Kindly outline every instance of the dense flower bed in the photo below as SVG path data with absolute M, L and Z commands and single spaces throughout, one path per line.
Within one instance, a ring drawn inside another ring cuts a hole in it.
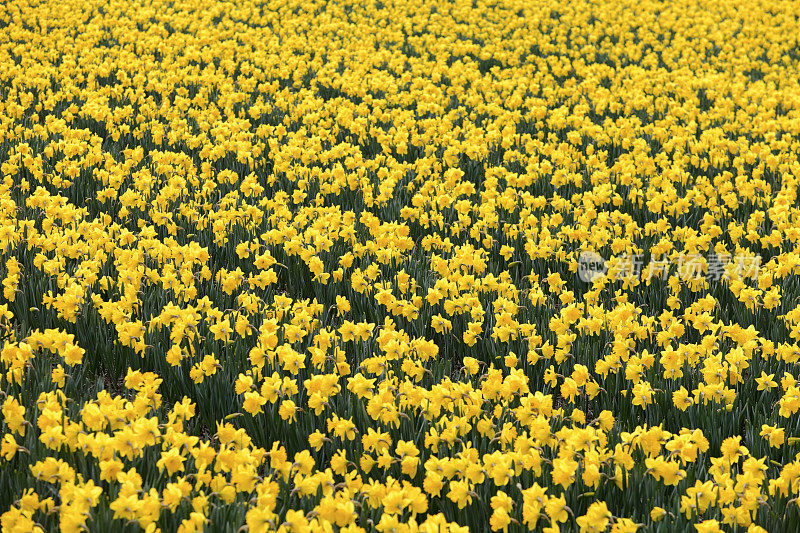
M 11 0 L 0 5 L 0 405 L 0 508 L 2 531 L 272 531 L 338 530 L 649 531 L 797 531 L 800 527 L 800 346 L 800 212 L 797 193 L 800 176 L 800 3 L 782 1 L 483 1 L 308 1 Z

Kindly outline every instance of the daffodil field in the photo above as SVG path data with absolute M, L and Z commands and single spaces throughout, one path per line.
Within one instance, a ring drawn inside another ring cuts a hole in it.
M 3 532 L 62 531 L 232 532 L 389 531 L 786 531 L 800 531 L 800 42 L 800 2 L 776 0 L 612 0 L 329 0 L 7 0 L 0 5 L 0 522 Z

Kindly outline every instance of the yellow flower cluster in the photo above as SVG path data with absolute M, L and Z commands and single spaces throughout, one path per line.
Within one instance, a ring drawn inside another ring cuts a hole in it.
M 322 2 L 318 1 L 11 0 L 0 6 L 0 522 L 3 532 L 99 530 L 190 531 L 608 531 L 800 531 L 800 121 L 800 3 L 758 0 L 744 9 L 733 0 L 523 2 L 500 0 Z

